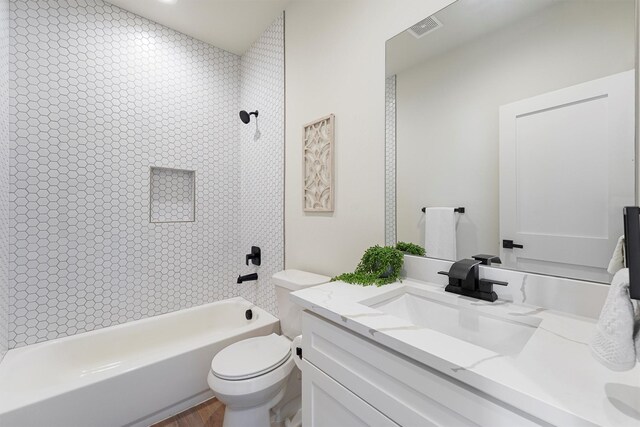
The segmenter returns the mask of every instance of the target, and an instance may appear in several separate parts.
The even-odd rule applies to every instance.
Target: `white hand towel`
[[[426,208],[425,227],[425,248],[427,256],[437,258],[449,260],[457,260],[456,239],[456,221],[454,208]]]
[[[607,270],[612,275],[617,273],[621,269],[626,267],[625,250],[625,243],[624,236],[620,236],[618,240],[611,259],[609,264]]]
[[[596,327],[596,333],[590,345],[592,356],[605,366],[615,371],[625,371],[633,368],[636,361],[636,346],[634,342],[634,334],[635,312],[634,307],[629,295],[629,269],[622,269],[615,274],[606,300]]]

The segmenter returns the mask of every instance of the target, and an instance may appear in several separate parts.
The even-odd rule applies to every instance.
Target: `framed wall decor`
[[[334,144],[335,116],[331,114],[304,125],[303,130],[303,169],[304,173],[303,194],[303,206],[305,212],[334,212]]]

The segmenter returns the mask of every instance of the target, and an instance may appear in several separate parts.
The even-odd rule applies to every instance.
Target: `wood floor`
[[[222,403],[215,398],[211,399],[172,417],[155,424],[150,427],[222,427],[224,415],[225,407]]]

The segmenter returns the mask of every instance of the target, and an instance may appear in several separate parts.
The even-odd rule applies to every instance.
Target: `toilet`
[[[301,309],[289,300],[289,293],[294,291],[328,282],[329,277],[298,270],[283,270],[273,275],[271,280],[275,287],[282,335],[273,334],[239,341],[223,349],[213,358],[207,380],[210,387],[218,399],[226,405],[223,427],[269,427],[273,425],[294,426],[299,419],[300,399],[301,392],[299,362],[294,347],[299,343],[301,331]],[[291,343],[295,338],[296,344]]]

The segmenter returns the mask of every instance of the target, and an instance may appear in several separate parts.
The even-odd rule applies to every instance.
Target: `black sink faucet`
[[[492,302],[497,300],[497,295],[493,290],[493,284],[498,285],[507,286],[508,282],[479,278],[479,265],[491,265],[491,262],[500,263],[500,259],[494,255],[475,255],[472,259],[465,259],[458,261],[453,264],[448,272],[442,271],[437,273],[449,276],[449,284],[446,286],[445,291],[475,298]]]

